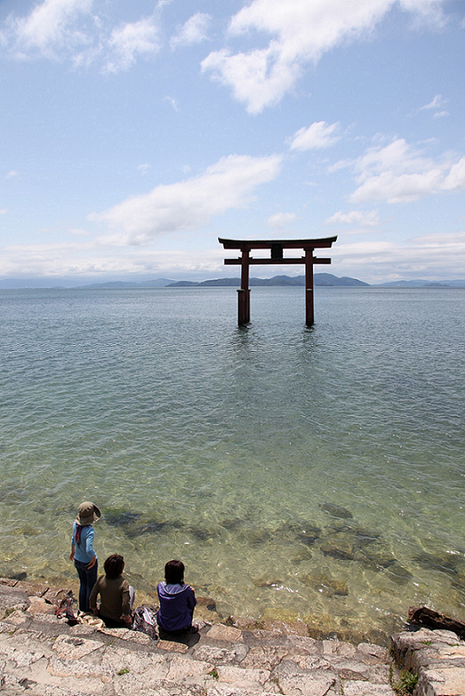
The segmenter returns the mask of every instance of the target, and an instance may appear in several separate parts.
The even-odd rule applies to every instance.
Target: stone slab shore
[[[317,640],[277,625],[271,630],[246,630],[222,624],[199,621],[200,634],[189,636],[182,642],[153,640],[144,634],[124,629],[110,629],[94,624],[91,616],[86,622],[70,626],[66,620],[55,616],[56,606],[65,591],[52,588],[39,589],[22,582],[0,579],[0,694],[13,696],[276,696],[395,696],[401,670],[407,669],[419,676],[414,696],[465,696],[465,644],[453,632],[422,629],[416,632],[403,632],[392,636],[392,650],[369,643],[354,644],[336,640]]]

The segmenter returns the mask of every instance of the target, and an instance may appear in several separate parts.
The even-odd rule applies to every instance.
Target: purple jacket
[[[160,606],[157,616],[159,626],[166,631],[171,632],[183,631],[191,627],[193,612],[196,602],[195,594],[191,587],[186,584],[171,584],[169,585],[165,582],[160,582],[157,587]]]

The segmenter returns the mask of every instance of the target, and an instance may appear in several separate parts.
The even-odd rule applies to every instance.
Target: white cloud
[[[5,208],[1,209],[0,210],[0,215],[3,215],[7,213],[9,211]]]
[[[235,99],[246,104],[249,113],[255,114],[276,103],[292,88],[302,71],[305,64],[311,61],[316,63],[324,53],[345,41],[357,39],[370,34],[393,6],[398,5],[405,11],[439,22],[442,0],[343,0],[258,0],[254,0],[239,11],[231,20],[229,30],[230,37],[245,34],[250,34],[254,31],[271,35],[268,46],[234,54],[228,48],[213,52],[201,63],[203,71],[211,71],[213,79],[232,89]]]
[[[169,185],[159,185],[147,194],[132,197],[102,213],[93,213],[88,216],[89,220],[103,223],[119,233],[104,241],[123,245],[130,244],[135,245],[148,243],[155,238],[166,233],[193,229],[206,224],[213,215],[220,215],[229,209],[243,207],[253,199],[253,192],[260,184],[273,180],[279,172],[281,157],[275,156],[256,158],[248,156],[231,155],[220,159],[217,163],[209,167],[203,174],[185,181]]]
[[[137,171],[138,171],[143,175],[144,175],[150,170],[151,166],[150,164],[146,163],[142,164],[137,166]]]
[[[96,0],[44,0],[35,6],[27,16],[18,18],[12,15],[8,17],[0,34],[0,42],[11,56],[23,59],[38,56],[56,60],[70,59],[75,66],[89,66],[97,60],[104,58],[104,72],[115,72],[130,68],[140,55],[152,55],[159,50],[159,31],[153,16],[143,18],[138,21],[111,28],[108,17],[91,12],[96,4]]]
[[[426,110],[434,110],[433,119],[441,118],[449,115],[449,112],[445,110],[439,110],[447,103],[448,99],[443,99],[442,95],[438,94],[434,98],[431,102],[421,107],[419,111]]]
[[[352,211],[348,213],[343,213],[341,210],[325,220],[324,224],[334,224],[357,225],[367,227],[374,227],[379,225],[379,212],[376,210],[370,212],[356,211]]]
[[[133,23],[128,23],[120,27],[113,29],[109,41],[110,54],[106,62],[105,69],[108,72],[115,72],[127,69],[133,65],[137,55],[151,55],[159,51],[159,46],[158,40],[159,34],[158,29],[152,16]]]
[[[451,168],[449,173],[444,180],[441,187],[445,190],[452,190],[456,191],[465,188],[465,157],[462,157],[458,163],[454,164]]]
[[[370,283],[385,282],[391,279],[407,279],[422,278],[436,280],[451,278],[463,278],[465,265],[465,231],[449,233],[440,233],[408,239],[401,243],[386,240],[364,241],[348,243],[341,237],[331,251],[333,262],[333,272],[337,275],[348,275],[359,278]]]
[[[423,196],[435,194],[442,190],[458,190],[465,187],[465,157],[455,163],[450,155],[439,162],[427,157],[407,144],[404,139],[396,139],[387,146],[370,148],[367,152],[356,160],[353,164],[359,186],[350,197],[351,202],[360,203],[375,200],[385,201],[389,203],[410,202],[418,199]]]
[[[170,40],[170,46],[173,49],[179,46],[187,46],[200,43],[207,38],[207,33],[211,19],[209,14],[198,12],[192,16]]]
[[[6,178],[14,178],[20,175],[18,173],[16,170],[11,170],[6,174]]]
[[[94,0],[43,0],[45,1],[35,6],[28,16],[16,19],[10,17],[7,24],[10,37],[14,44],[16,51],[20,54],[28,51],[35,50],[48,57],[56,57],[56,48],[86,43],[86,38],[74,25],[78,15],[84,15],[90,12]]]
[[[312,149],[320,149],[329,147],[336,143],[341,138],[335,134],[339,127],[339,123],[328,124],[324,121],[315,122],[307,128],[302,128],[295,133],[290,142],[290,149],[295,150],[304,151]]]
[[[111,278],[116,280],[132,274],[137,280],[143,275],[152,277],[163,276],[182,278],[183,274],[200,273],[203,279],[222,273],[224,268],[224,251],[216,240],[213,248],[208,249],[178,250],[150,250],[138,247],[120,249],[103,246],[92,240],[84,240],[44,244],[14,245],[2,247],[0,257],[0,277],[70,277],[86,279],[90,277],[99,283]]]
[[[420,110],[438,109],[441,108],[446,102],[446,100],[443,100],[442,95],[436,95],[433,100],[429,103],[423,106],[422,106]]]
[[[267,225],[274,229],[281,229],[290,223],[294,222],[297,218],[297,215],[294,213],[278,213],[271,216],[267,219]]]
[[[172,97],[168,96],[167,96],[163,98],[163,101],[167,101],[172,106],[175,111],[179,112],[180,110],[178,105],[177,100]]]

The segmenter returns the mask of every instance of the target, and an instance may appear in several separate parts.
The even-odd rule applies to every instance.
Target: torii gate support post
[[[249,277],[249,249],[243,247],[242,251],[241,264],[241,287],[238,291],[238,324],[241,326],[250,323],[250,300]]]
[[[296,240],[235,240],[219,238],[219,242],[227,249],[239,249],[242,257],[224,260],[225,265],[241,265],[241,286],[238,292],[238,322],[240,326],[250,323],[250,299],[249,278],[249,266],[274,264],[278,265],[289,264],[305,264],[306,318],[306,325],[310,326],[314,324],[313,275],[313,264],[331,264],[331,258],[318,258],[313,255],[315,248],[330,248],[337,239],[337,236],[324,238]],[[250,256],[251,249],[270,249],[270,258],[254,258]],[[304,256],[291,258],[283,256],[283,249],[304,249]]]
[[[313,269],[313,264],[314,260],[313,253],[313,249],[305,249],[305,298],[306,320],[306,326],[312,326],[314,322],[314,294],[313,290],[314,286]]]

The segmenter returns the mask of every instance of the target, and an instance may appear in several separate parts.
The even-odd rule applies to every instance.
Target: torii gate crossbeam
[[[306,325],[311,326],[314,322],[313,277],[313,264],[331,264],[331,258],[318,258],[313,255],[316,248],[330,248],[337,239],[337,236],[324,238],[292,240],[234,240],[222,238],[217,239],[227,249],[240,249],[241,257],[224,260],[225,265],[241,265],[241,286],[238,292],[238,324],[243,325],[250,322],[250,304],[249,265],[261,265],[305,264]],[[270,249],[270,258],[254,258],[250,256],[251,249]],[[304,255],[298,258],[286,258],[283,253],[284,249],[303,249]]]

